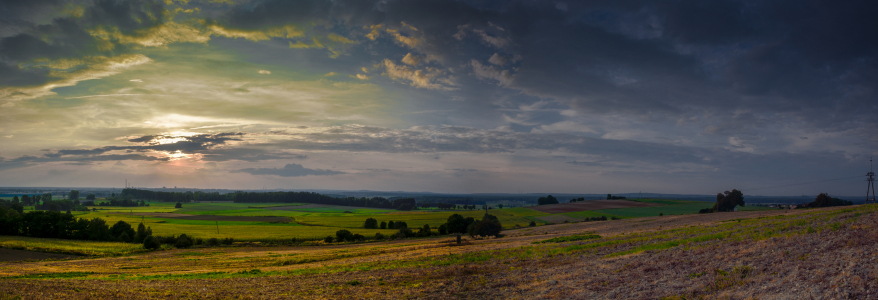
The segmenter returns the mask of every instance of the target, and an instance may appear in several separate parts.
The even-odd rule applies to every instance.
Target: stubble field
[[[611,221],[560,224],[503,231],[506,237],[496,239],[468,240],[462,245],[455,245],[449,237],[313,247],[228,247],[162,251],[115,257],[54,261],[0,263],[0,292],[1,296],[29,299],[64,298],[376,298],[477,299],[494,298],[523,299],[544,298],[731,299],[873,299],[878,297],[878,254],[874,250],[878,242],[878,205],[787,211],[780,210],[635,218]]]

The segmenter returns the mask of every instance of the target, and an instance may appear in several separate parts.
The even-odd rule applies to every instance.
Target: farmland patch
[[[658,206],[661,204],[646,202],[623,200],[589,200],[577,202],[534,206],[527,208],[550,214],[584,211],[625,208],[640,207]]]

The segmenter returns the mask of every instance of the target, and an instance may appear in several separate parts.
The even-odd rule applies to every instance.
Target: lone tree
[[[723,193],[717,193],[717,201],[714,206],[712,210],[716,212],[724,212],[733,211],[736,206],[745,206],[744,198],[742,192],[735,189],[731,191],[726,191]]]
[[[538,198],[538,205],[558,204],[559,202],[554,196],[550,195],[546,196],[548,197],[542,197]]]
[[[843,200],[838,198],[831,197],[828,193],[821,193],[816,197],[815,201],[808,204],[808,207],[823,207],[838,206],[851,205],[854,204],[850,201]]]
[[[182,204],[179,202],[178,201],[175,205],[175,208],[182,208]]]
[[[372,218],[367,218],[364,224],[364,228],[375,229],[379,228],[378,227],[378,223],[376,219]]]

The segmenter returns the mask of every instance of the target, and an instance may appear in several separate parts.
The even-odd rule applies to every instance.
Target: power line
[[[858,178],[863,177],[861,176],[852,176],[854,177],[849,177],[833,179],[802,183],[792,184],[779,186],[775,186],[765,187],[753,189],[748,189],[748,191],[750,191],[768,189],[787,187],[794,186],[811,184],[816,183],[828,182],[833,181],[849,179]]]

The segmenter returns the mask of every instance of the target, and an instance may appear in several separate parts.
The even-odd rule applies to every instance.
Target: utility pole
[[[867,195],[865,203],[876,203],[874,183],[875,179],[874,178],[874,173],[872,170],[872,160],[870,157],[870,171],[865,175],[869,178],[867,178]],[[871,197],[870,194],[870,190],[871,192]]]

